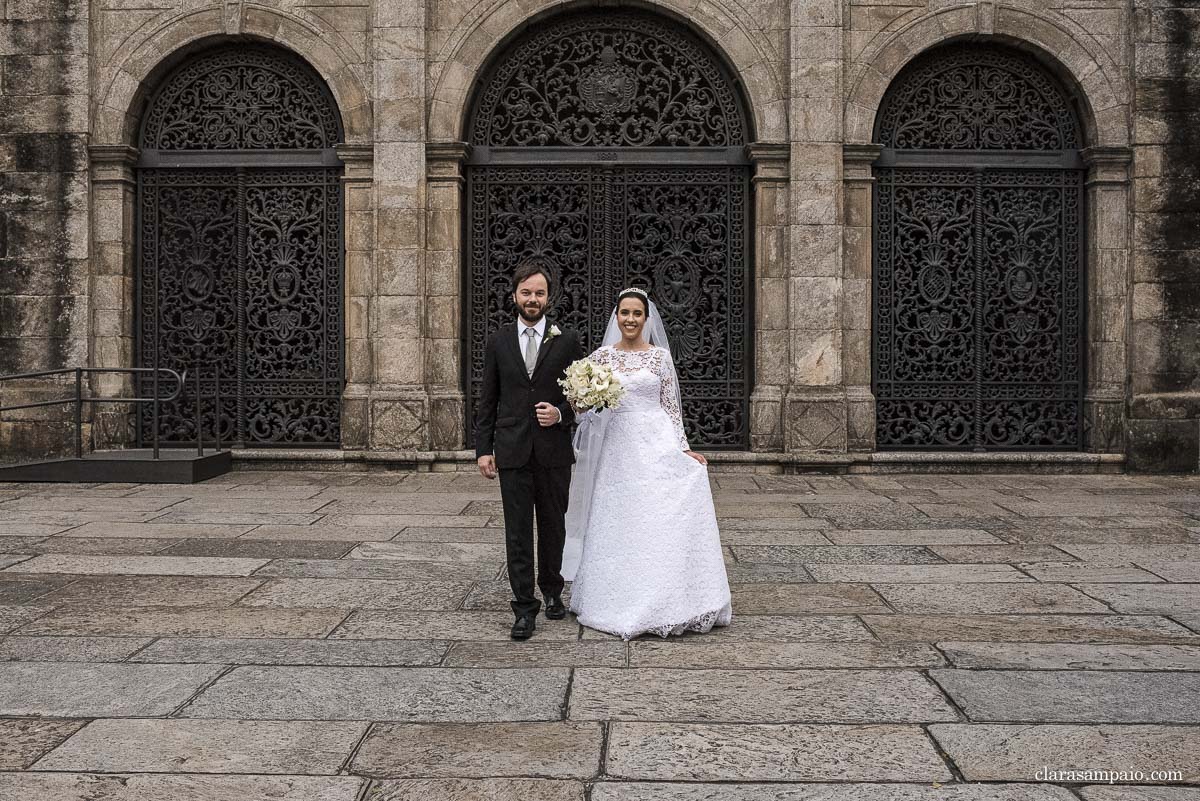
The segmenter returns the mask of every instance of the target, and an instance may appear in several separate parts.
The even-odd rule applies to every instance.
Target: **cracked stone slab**
[[[0,773],[0,798],[29,799],[52,799],[56,801],[261,801],[356,801],[365,780],[359,777],[256,776],[182,775],[177,774],[105,775],[73,773]]]
[[[868,783],[842,784],[696,784],[674,783],[605,782],[594,784],[591,801],[762,801],[767,798],[776,801],[1076,801],[1075,796],[1063,788],[1025,784],[987,785],[972,785],[945,783],[932,784]]]
[[[1160,583],[1156,584],[1079,584],[1079,589],[1111,606],[1115,611],[1125,613],[1153,613],[1166,615],[1200,613],[1200,584]]]
[[[0,553],[0,570],[28,561],[32,561],[30,554],[10,554]],[[40,572],[35,570],[33,572]]]
[[[848,615],[738,615],[735,609],[735,616],[730,626],[717,629],[702,635],[685,635],[683,641],[690,641],[702,638],[707,642],[729,643],[767,640],[775,642],[838,642],[875,641],[876,637],[856,617]],[[587,628],[583,628],[583,639],[619,639],[612,635]]]
[[[889,616],[865,615],[862,619],[883,642],[901,642],[905,641],[934,642],[945,640],[1018,642],[1139,643],[1200,642],[1193,632],[1163,617],[1150,616],[1095,615],[936,615],[897,614]]]
[[[527,669],[523,670],[434,668],[314,667],[251,667],[237,667],[210,687],[181,712],[184,717],[295,720],[370,720],[416,722],[487,722],[559,720],[567,689],[569,673],[567,669]]]
[[[730,563],[726,561],[726,570],[728,581],[734,585],[742,583],[804,583],[812,580],[810,573],[799,563],[762,563],[746,564]]]
[[[453,667],[533,668],[538,667],[624,667],[626,660],[625,643],[604,641],[542,642],[516,642],[456,642],[446,656],[444,664]]]
[[[0,635],[18,630],[32,621],[52,611],[52,606],[5,605],[0,607]]]
[[[538,723],[422,724],[376,724],[356,753],[350,768],[356,773],[374,777],[415,778],[480,778],[532,776],[557,779],[589,779],[600,772],[603,731],[599,723],[555,722]]]
[[[923,564],[940,562],[939,558],[926,548],[920,546],[890,545],[850,545],[846,546],[734,546],[733,550],[739,562],[758,563],[796,563],[816,565],[823,564]]]
[[[1156,561],[1144,560],[1139,564],[1145,569],[1170,582],[1190,582],[1195,583],[1200,582],[1200,561]]]
[[[436,641],[343,641],[308,639],[211,638],[168,638],[156,640],[153,645],[138,653],[129,661],[159,663],[201,663],[247,665],[402,666],[431,666],[439,664],[449,647],[448,643]]]
[[[70,576],[4,574],[4,578],[0,578],[0,605],[20,605],[39,598],[74,581],[78,577]]]
[[[1004,614],[1011,613],[1107,613],[1111,611],[1108,606],[1076,589],[1058,584],[1000,583],[874,584],[873,588],[899,612],[914,613]]]
[[[1068,554],[1051,545],[1007,544],[1003,545],[931,545],[929,549],[946,561],[952,563],[1002,563],[1015,564],[1037,562],[1070,561],[1072,557]]]
[[[44,720],[15,718],[17,719],[0,719],[0,770],[25,770],[43,755],[59,745],[85,725],[86,721],[78,720]]]
[[[730,643],[681,643],[638,640],[630,643],[630,667],[642,667],[737,669],[857,668],[918,668],[939,667],[945,664],[940,654],[928,644],[885,645],[876,643],[775,643],[766,641]]]
[[[153,641],[153,638],[38,636],[9,636],[0,639],[0,661],[39,662],[121,662]]]
[[[360,559],[388,559],[425,562],[483,562],[503,564],[506,558],[506,551],[503,543],[460,543],[456,542],[428,543],[405,541],[365,543],[354,548],[347,558]]]
[[[955,642],[938,642],[938,647],[956,667],[976,669],[1085,670],[1131,670],[1200,671],[1200,645],[1104,645],[1057,643],[1023,643]]]
[[[826,532],[826,536],[836,545],[902,545],[909,546],[984,545],[997,545],[1004,544],[1002,540],[984,530],[977,529],[859,529],[846,531],[832,530]]]
[[[162,720],[128,719],[124,720],[96,720],[35,764],[38,770],[90,772],[302,774],[325,775],[336,774],[368,727],[366,722],[317,722],[220,720]]]
[[[828,723],[919,722],[957,720],[957,715],[939,691],[919,671],[883,670],[657,670],[581,668],[575,671],[568,717],[573,720],[612,720],[765,723],[805,722]]]
[[[22,572],[35,573],[82,574],[220,576],[247,576],[268,563],[268,559],[204,558],[145,556],[83,556],[53,554],[37,556],[21,565]]]
[[[972,721],[1074,723],[1200,723],[1200,673],[1155,673],[1112,671],[1033,671],[1011,670],[980,671],[936,668],[928,673],[954,700]]]
[[[1070,561],[1055,562],[1020,563],[1017,567],[1042,582],[1076,583],[1083,582],[1109,583],[1126,582],[1132,583],[1163,582],[1160,577],[1139,567],[1126,563],[1105,563]]]
[[[968,781],[1042,781],[1041,770],[1066,771],[1110,770],[1119,771],[1181,771],[1185,784],[1200,781],[1200,731],[1196,727],[1108,725],[1100,726],[1072,725],[1031,725],[934,724],[929,731]],[[1088,780],[1064,778],[1056,781],[1077,783]]]
[[[93,609],[89,607],[64,606],[57,609],[23,628],[21,634],[75,635],[243,637],[324,637],[342,622],[346,613],[342,610],[255,609],[230,607],[212,608],[156,608],[134,607]]]
[[[311,560],[285,559],[275,560],[257,572],[256,576],[300,578],[387,579],[402,580],[487,580],[496,578],[500,566],[480,563],[461,564],[378,559],[374,560],[344,559],[334,560]]]
[[[378,780],[373,782],[363,801],[531,801],[585,801],[585,785],[581,782],[567,780],[502,778],[481,779],[428,779]]]
[[[867,612],[889,612],[889,608],[871,588],[863,585],[810,583],[800,584],[775,583],[756,585],[739,584],[732,588],[732,606],[739,614],[853,614]]]
[[[259,607],[290,608],[404,609],[418,611],[447,611],[457,609],[474,586],[470,581],[402,581],[372,579],[300,579],[283,578],[272,580],[241,600],[240,605]]]
[[[511,612],[495,611],[414,612],[407,610],[355,612],[331,635],[333,639],[427,639],[433,636],[447,640],[509,640],[514,617]],[[573,641],[577,639],[579,627],[569,615],[566,620],[553,621],[538,617],[534,641]]]
[[[169,714],[220,673],[221,666],[195,665],[150,665],[51,663],[14,663],[0,663],[0,715],[18,716],[74,717],[163,716]]]
[[[896,564],[854,565],[814,564],[808,568],[817,582],[898,583],[937,583],[1032,582],[1035,580],[1010,565],[988,564],[934,564],[918,565]]]
[[[1096,562],[1131,562],[1139,564],[1147,562],[1178,561],[1200,561],[1200,544],[1193,543],[1189,544],[1176,543],[1174,544],[1133,544],[1111,545],[1089,545],[1063,544],[1059,546],[1064,550],[1082,560]]]
[[[71,584],[45,597],[47,603],[86,606],[93,609],[126,606],[185,607],[198,606],[229,606],[264,583],[264,579],[224,577],[115,576],[79,577]]]
[[[944,782],[953,778],[926,735],[918,726],[882,725],[857,726],[788,724],[784,725],[685,725],[665,723],[617,723],[611,724],[606,763],[607,774],[615,778],[669,781],[877,781]]]

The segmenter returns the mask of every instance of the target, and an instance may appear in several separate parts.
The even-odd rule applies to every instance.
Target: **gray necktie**
[[[526,328],[524,333],[527,338],[527,342],[524,354],[524,360],[528,376],[532,377],[536,363],[537,348],[535,338],[536,329],[530,328]]]

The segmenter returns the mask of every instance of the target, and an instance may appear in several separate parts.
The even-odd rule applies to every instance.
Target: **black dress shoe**
[[[557,620],[564,619],[566,615],[566,610],[560,596],[547,596],[544,612],[547,619]]]
[[[535,620],[533,615],[527,615],[518,617],[511,630],[511,637],[515,640],[525,640],[530,638],[534,632],[535,628]]]

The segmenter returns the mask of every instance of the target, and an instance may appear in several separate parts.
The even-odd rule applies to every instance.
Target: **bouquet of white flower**
[[[557,380],[568,400],[577,411],[598,411],[608,408],[617,408],[626,391],[618,378],[611,368],[584,358],[573,362],[568,366],[564,378]]]

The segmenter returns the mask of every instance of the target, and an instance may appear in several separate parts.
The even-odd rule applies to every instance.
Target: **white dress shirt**
[[[524,319],[518,316],[518,322],[516,327],[520,352],[524,356],[528,335],[525,331],[532,328],[534,331],[533,337],[535,345],[535,354],[540,352],[540,348],[543,342],[547,323],[547,319],[544,315],[535,326],[529,326]],[[555,410],[558,416],[558,422],[562,421],[562,413],[556,408]]]

